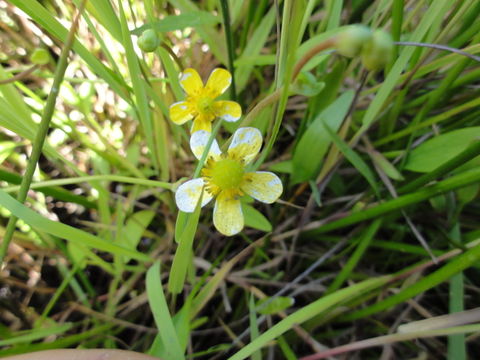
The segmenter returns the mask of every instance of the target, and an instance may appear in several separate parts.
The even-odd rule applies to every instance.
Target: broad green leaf
[[[245,220],[245,225],[262,231],[268,232],[272,231],[272,227],[271,223],[267,220],[263,214],[251,206],[247,204],[242,204],[242,208]]]
[[[269,297],[263,299],[257,302],[257,310],[260,314],[267,315],[275,314],[285,310],[293,305],[295,301],[292,297],[277,296],[273,298]]]
[[[477,141],[480,136],[480,127],[470,127],[449,132],[435,137],[427,141],[416,148],[410,153],[405,169],[417,172],[429,172],[440,166],[466,149],[472,141]]]
[[[308,127],[298,143],[293,156],[293,174],[292,179],[294,183],[305,181],[315,177],[320,169],[324,157],[331,143],[331,139],[325,129],[325,124],[329,126],[335,133],[339,128],[348,111],[354,96],[354,91],[351,90],[346,92],[319,114]]]
[[[293,171],[293,165],[292,160],[287,160],[285,161],[279,162],[269,166],[269,170],[273,171],[274,172],[286,173],[291,174]]]
[[[166,359],[181,360],[185,358],[184,353],[180,345],[178,338],[166,300],[161,280],[160,271],[160,261],[158,261],[147,270],[146,283],[146,287],[149,304],[152,313],[158,330],[159,330],[159,337],[163,345],[163,351],[161,355]],[[157,356],[159,354],[153,354]]]
[[[193,11],[189,12],[185,12],[181,14],[177,15],[171,15],[167,16],[162,19],[157,21],[152,24],[147,24],[133,30],[131,34],[137,35],[141,35],[143,31],[147,29],[152,28],[159,32],[168,32],[178,30],[182,30],[188,27],[194,27],[202,25],[215,25],[220,22],[219,17],[212,14],[208,12],[202,11]]]

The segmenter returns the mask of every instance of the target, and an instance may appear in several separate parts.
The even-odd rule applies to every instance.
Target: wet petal
[[[187,95],[193,95],[197,93],[203,89],[203,83],[197,71],[191,68],[186,68],[182,73],[180,77],[179,82],[182,87]]]
[[[251,127],[243,127],[245,128],[240,128],[234,133],[233,138],[228,150],[228,154],[233,157],[242,160],[247,164],[251,162],[258,153],[261,147],[262,143],[262,137],[261,133],[258,129]]]
[[[191,131],[192,135],[193,134],[198,131],[203,130],[209,132],[211,132],[211,121],[213,120],[210,116],[202,114],[200,114],[194,119]]]
[[[175,124],[179,125],[183,124],[189,120],[191,120],[193,117],[192,111],[190,106],[189,105],[186,101],[181,101],[176,103],[175,103],[170,106],[169,111],[170,118]]]
[[[276,201],[280,196],[283,190],[283,187],[281,181],[278,176],[270,172],[265,172],[260,171],[256,172],[246,173],[240,187],[242,191],[254,198],[262,202],[267,203],[272,203]]]
[[[218,96],[225,92],[225,91],[230,85],[232,80],[231,75],[227,70],[220,68],[215,68],[212,72],[208,80],[205,88],[209,91],[213,98]]]
[[[217,101],[213,103],[213,109],[216,116],[221,118],[228,122],[235,122],[241,117],[242,113],[241,107],[238,103],[231,101]]]
[[[222,192],[217,198],[214,208],[213,219],[214,224],[217,230],[221,233],[227,236],[231,236],[236,234],[240,232],[243,228],[244,224],[244,220],[240,201],[223,195],[222,196]]]
[[[179,186],[175,194],[175,198],[177,206],[181,211],[190,213],[194,211],[196,206],[198,202],[203,188],[203,192],[202,201],[201,207],[205,206],[213,197],[205,190],[204,185],[203,179],[197,178],[186,182]]]
[[[199,161],[201,157],[209,139],[211,133],[204,130],[200,130],[193,133],[190,139],[190,146],[193,153]],[[217,142],[214,138],[209,151],[209,155],[215,159],[219,158],[221,152]]]

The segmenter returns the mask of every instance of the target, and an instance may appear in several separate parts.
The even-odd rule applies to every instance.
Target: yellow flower
[[[208,203],[212,198],[216,198],[213,216],[213,221],[217,230],[223,234],[229,236],[234,235],[241,231],[244,225],[244,219],[239,198],[246,194],[264,203],[273,203],[278,199],[283,190],[281,181],[274,173],[262,171],[248,172],[244,169],[259,152],[262,142],[262,137],[259,129],[248,127],[238,129],[234,134],[232,141],[226,153],[222,153],[219,148],[218,143],[214,140],[211,146],[205,166],[201,172],[201,177],[187,181],[179,187],[175,195],[177,205],[182,212],[193,212],[202,193],[202,207]],[[196,158],[200,159],[210,136],[208,132],[202,130],[194,133],[190,140],[190,146]]]
[[[201,129],[211,133],[211,123],[217,116],[229,122],[235,122],[241,117],[242,113],[241,107],[238,103],[231,101],[213,101],[219,96],[231,85],[231,74],[226,70],[221,68],[217,68],[213,70],[205,86],[196,70],[188,67],[181,75],[180,80],[180,84],[187,95],[186,100],[175,103],[170,106],[170,117],[173,122],[178,125],[183,124],[189,120],[193,119],[192,134]]]

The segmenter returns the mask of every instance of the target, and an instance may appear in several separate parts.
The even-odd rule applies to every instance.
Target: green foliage
[[[351,105],[354,95],[354,91],[347,91],[320,113],[315,118],[311,124],[307,128],[304,134],[300,139],[293,156],[293,182],[299,182],[314,178],[316,177],[321,165],[324,161],[324,157],[332,140],[325,128],[326,126],[330,127],[332,131],[337,131],[340,127]]]
[[[412,171],[421,172],[429,172],[440,166],[456,156],[464,150],[472,143],[478,139],[480,135],[480,127],[469,127],[442,134],[428,140],[413,150],[410,154],[407,162],[405,168]]]
[[[83,1],[10,1],[2,15],[0,85],[0,237],[14,236],[2,266],[0,353],[5,356],[56,348],[124,348],[166,359],[217,358],[240,359],[328,357],[346,353],[345,357],[380,357],[387,343],[406,358],[466,359],[474,356],[479,340],[464,334],[478,331],[479,245],[480,134],[479,59],[480,5],[475,1],[421,0],[334,1],[286,0],[211,1],[203,0],[87,1],[70,51],[64,51],[72,23]],[[227,238],[214,230],[211,213],[216,200],[190,214],[177,211],[174,193],[185,179],[201,177],[208,151],[197,161],[190,150],[191,121],[180,127],[169,119],[169,105],[187,99],[179,77],[186,68],[196,68],[204,82],[216,66],[232,71],[236,91],[226,91],[218,100],[237,100],[243,111],[238,122],[217,121],[206,148],[216,139],[225,153],[237,127],[251,126],[259,128],[265,140],[260,153],[245,171],[271,171],[279,174],[284,188],[279,202],[263,205],[239,193],[246,229],[237,236]],[[46,108],[52,110],[49,128],[39,139],[40,122]],[[434,321],[422,327],[416,322],[425,316],[419,309],[428,308]],[[33,179],[20,191],[29,161]],[[42,152],[39,161],[31,161],[33,147]],[[63,83],[51,86],[59,80],[63,61],[66,66]],[[435,260],[419,243],[419,239],[428,243]],[[17,217],[16,227],[8,229],[8,219]],[[13,199],[27,189],[25,202]],[[345,334],[355,334],[359,341],[353,343]]]
[[[169,32],[177,30],[182,30],[188,27],[196,27],[202,25],[215,25],[219,22],[219,18],[208,12],[200,11],[190,11],[192,12],[187,12],[177,15],[169,15],[160,20],[151,23],[132,30],[132,34],[137,35],[144,34],[147,29],[152,28],[156,31],[161,32]]]

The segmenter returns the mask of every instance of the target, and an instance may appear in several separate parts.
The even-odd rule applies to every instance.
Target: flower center
[[[243,178],[244,172],[243,166],[238,162],[234,160],[230,159],[225,159],[217,161],[213,166],[211,173],[211,182],[222,190],[234,189],[239,187],[241,182]]]
[[[200,113],[201,112],[205,112],[209,111],[212,105],[213,101],[213,99],[209,97],[201,97],[197,102],[197,107]]]

